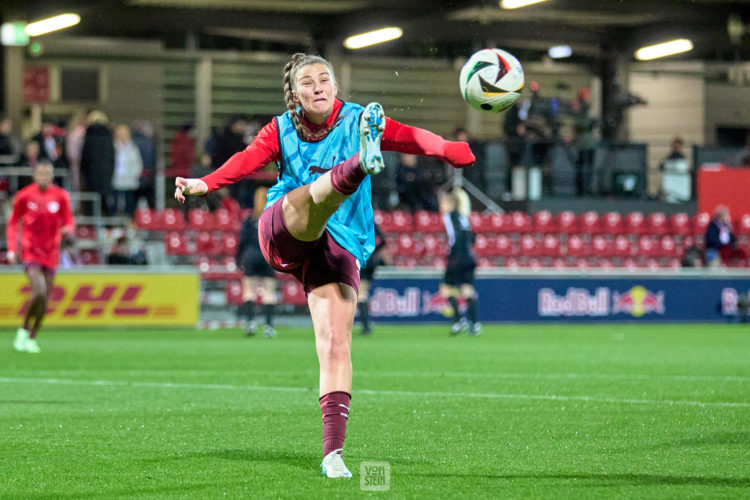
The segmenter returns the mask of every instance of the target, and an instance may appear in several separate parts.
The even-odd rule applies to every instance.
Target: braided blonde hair
[[[313,64],[322,64],[326,66],[330,74],[332,82],[336,83],[332,65],[325,59],[316,55],[301,53],[295,53],[290,58],[284,68],[283,80],[284,88],[284,97],[286,105],[291,115],[294,127],[298,134],[303,140],[318,139],[328,134],[334,125],[329,126],[322,130],[313,132],[307,127],[302,119],[301,114],[297,112],[297,104],[293,99],[292,94],[296,80],[295,78],[297,73],[302,67]]]

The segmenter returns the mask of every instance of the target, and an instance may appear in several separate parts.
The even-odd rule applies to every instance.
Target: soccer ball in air
[[[524,73],[521,65],[517,58],[504,50],[491,48],[481,50],[473,54],[465,64],[461,70],[459,83],[462,96],[470,105],[479,110],[495,112],[501,112],[512,106],[519,96],[524,83]]]

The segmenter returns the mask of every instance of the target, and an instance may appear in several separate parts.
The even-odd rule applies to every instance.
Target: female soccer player
[[[7,226],[7,256],[9,263],[14,264],[17,260],[16,253],[19,221],[22,226],[21,257],[29,281],[31,293],[23,325],[17,332],[13,347],[19,352],[38,353],[40,349],[36,341],[36,336],[46,313],[47,302],[53,287],[54,276],[60,260],[60,246],[63,235],[73,235],[74,219],[68,193],[63,189],[53,184],[53,168],[51,162],[42,160],[38,163],[33,172],[34,183],[22,189],[16,194],[12,214]]]
[[[244,274],[242,278],[242,291],[243,303],[241,307],[241,314],[247,320],[246,335],[253,336],[257,330],[258,324],[255,318],[255,310],[258,285],[262,287],[262,298],[265,320],[263,331],[265,337],[273,337],[277,335],[273,325],[273,320],[277,299],[275,273],[274,269],[270,267],[263,256],[258,239],[258,220],[262,212],[266,199],[267,188],[260,187],[255,190],[253,211],[244,222],[241,230],[237,256],[237,261]]]
[[[453,336],[466,330],[471,335],[481,335],[481,325],[477,320],[477,305],[478,299],[473,283],[476,264],[472,248],[474,236],[467,216],[470,210],[468,203],[468,197],[463,190],[456,188],[450,193],[442,193],[439,202],[450,249],[443,281],[440,286],[440,295],[446,298],[451,305],[454,321],[450,331]],[[458,297],[466,299],[468,319],[461,316],[458,303]]]
[[[350,353],[352,328],[357,301],[360,266],[366,262],[374,247],[373,215],[369,174],[378,174],[384,166],[379,146],[389,150],[430,156],[462,168],[476,161],[467,143],[447,141],[428,131],[403,125],[385,117],[381,105],[372,102],[365,108],[353,103],[344,103],[336,98],[337,86],[331,64],[322,57],[298,53],[292,56],[284,70],[284,94],[288,111],[276,117],[260,131],[253,142],[243,151],[234,155],[216,171],[200,179],[176,178],[175,198],[183,203],[185,194],[203,195],[239,180],[275,160],[279,169],[277,183],[269,190],[266,208],[259,221],[259,238],[264,256],[275,270],[292,274],[301,282],[306,293],[313,323],[320,370],[320,403],[323,420],[323,452],[322,473],[328,477],[352,477],[341,457],[351,396],[352,370]]]

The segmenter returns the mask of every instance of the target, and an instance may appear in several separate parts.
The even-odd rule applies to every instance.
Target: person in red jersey
[[[49,161],[40,161],[35,168],[33,176],[34,183],[20,190],[16,195],[11,216],[7,228],[7,256],[9,263],[14,264],[18,261],[18,227],[21,222],[21,261],[24,265],[30,286],[30,297],[23,325],[17,332],[13,347],[20,352],[38,353],[40,349],[36,341],[36,336],[44,318],[48,299],[53,286],[54,276],[60,260],[60,247],[63,236],[73,235],[74,219],[68,193],[63,189],[53,184],[53,167]]]
[[[351,474],[344,464],[342,456],[352,385],[351,338],[359,285],[359,271],[375,248],[374,220],[370,176],[379,173],[384,166],[381,148],[394,151],[429,156],[450,163],[457,168],[473,165],[475,158],[466,142],[448,141],[428,131],[404,125],[386,117],[380,104],[372,102],[365,107],[336,99],[337,86],[332,65],[322,57],[298,53],[292,56],[284,69],[284,93],[287,110],[262,128],[252,143],[244,150],[235,154],[217,170],[200,179],[176,178],[175,198],[182,203],[187,195],[205,195],[244,178],[262,169],[272,160],[279,168],[276,184],[268,191],[266,206],[259,220],[259,241],[264,258],[278,271],[292,274],[303,284],[311,314],[320,369],[319,390],[323,427],[323,452],[322,473],[329,478],[350,478]]]

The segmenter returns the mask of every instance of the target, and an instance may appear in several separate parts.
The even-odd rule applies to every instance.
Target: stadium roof
[[[401,26],[404,30],[404,36],[397,41],[361,50],[365,53],[396,56],[456,56],[487,46],[505,47],[523,59],[540,59],[551,45],[570,44],[575,58],[594,61],[612,47],[631,57],[637,47],[676,38],[691,38],[696,46],[693,52],[678,58],[735,61],[750,59],[750,19],[750,0],[552,0],[516,10],[503,10],[496,1],[462,0],[156,0],[5,0],[0,8],[4,20],[22,19],[32,21],[64,12],[76,12],[82,16],[81,23],[67,32],[72,35],[163,40],[167,47],[186,48],[296,51],[313,49],[327,53],[332,48],[339,48],[345,36],[386,26]],[[729,35],[728,25],[733,25],[733,36]]]

